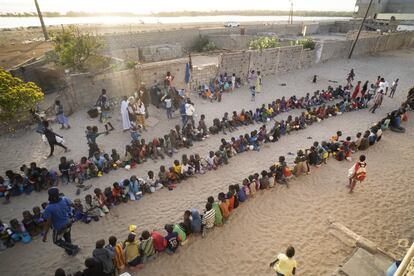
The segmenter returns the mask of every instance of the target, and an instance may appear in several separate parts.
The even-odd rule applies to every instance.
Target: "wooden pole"
[[[369,4],[366,11],[365,15],[362,21],[356,37],[353,43],[349,53],[348,59],[351,59],[354,49],[358,40],[364,24],[366,20],[369,10],[372,4],[373,0],[370,0]]]
[[[42,14],[40,10],[39,4],[38,4],[37,0],[34,0],[37,11],[40,21],[42,29],[44,36],[44,37],[46,41],[49,40],[49,35],[48,35],[46,27],[44,23]]]

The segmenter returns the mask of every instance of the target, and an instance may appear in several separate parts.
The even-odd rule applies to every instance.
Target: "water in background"
[[[191,23],[203,23],[226,22],[271,22],[275,21],[286,22],[288,21],[288,16],[194,16],[172,17],[140,17],[102,16],[95,17],[44,17],[45,25],[90,24],[168,24]],[[20,27],[41,26],[38,17],[0,17],[0,28],[13,28]],[[294,22],[309,21],[343,20],[349,20],[349,17],[304,17],[298,16],[293,18]]]

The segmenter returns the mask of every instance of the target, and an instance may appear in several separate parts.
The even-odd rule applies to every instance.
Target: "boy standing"
[[[354,164],[353,167],[350,168],[348,172],[349,180],[349,185],[350,189],[349,193],[352,193],[358,181],[361,182],[365,180],[366,176],[366,167],[367,165],[365,161],[366,160],[366,156],[362,154],[359,158],[359,161]]]

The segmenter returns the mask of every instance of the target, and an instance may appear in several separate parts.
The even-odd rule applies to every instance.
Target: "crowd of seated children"
[[[293,130],[302,129],[316,121],[322,120],[328,117],[365,107],[363,103],[358,102],[359,98],[354,100],[350,99],[348,91],[340,86],[335,89],[331,87],[322,92],[316,91],[313,96],[307,95],[299,99],[293,96],[287,100],[283,97],[252,111],[241,110],[238,114],[235,110],[231,116],[226,112],[222,119],[214,118],[212,127],[208,127],[202,114],[197,129],[188,123],[183,130],[178,125],[167,134],[160,138],[156,137],[150,141],[141,140],[138,131],[131,130],[132,139],[131,144],[126,146],[124,155],[119,154],[114,148],[110,154],[103,153],[99,149],[96,142],[97,137],[107,132],[99,133],[97,127],[87,127],[86,134],[89,147],[89,157],[82,157],[78,162],[61,157],[58,172],[44,168],[37,167],[36,163],[31,163],[29,167],[22,165],[21,170],[22,175],[11,171],[6,172],[6,179],[0,178],[0,196],[4,196],[7,202],[13,196],[46,189],[57,184],[59,179],[63,183],[78,182],[78,187],[88,189],[82,184],[85,180],[95,177],[99,177],[111,170],[121,167],[133,168],[137,165],[150,159],[155,161],[159,159],[164,159],[166,155],[170,157],[180,149],[191,147],[194,141],[201,141],[211,134],[231,132],[238,129],[236,127],[257,123],[266,123],[282,112],[295,108],[303,108],[307,109],[299,116],[294,118],[290,117],[285,121],[281,121],[272,128],[273,135],[266,135],[263,127],[254,133],[246,134],[243,138],[235,139],[236,146],[233,147],[236,152],[243,152],[247,145],[252,146],[254,150],[260,150],[259,142],[271,140],[275,142],[281,136]],[[231,79],[225,74],[217,79],[219,84]],[[338,104],[326,105],[331,99],[342,99]],[[211,163],[210,168],[215,166]]]
[[[219,102],[221,101],[223,92],[230,92],[235,90],[235,88],[239,88],[241,85],[240,77],[238,79],[234,73],[230,78],[226,73],[224,73],[215,78],[216,79],[211,80],[209,84],[203,84],[198,87],[198,93],[201,98],[207,99],[211,101],[215,100]]]
[[[100,240],[93,254],[93,265],[90,257],[85,261],[86,269],[97,269],[106,273],[121,273],[127,267],[133,271],[152,259],[158,254],[163,251],[170,255],[175,253],[180,246],[184,245],[189,236],[198,233],[204,238],[214,227],[223,226],[228,220],[234,210],[247,200],[254,197],[257,191],[273,188],[276,183],[284,185],[295,175],[306,174],[310,172],[310,166],[319,166],[326,163],[327,159],[331,156],[340,161],[344,160],[347,156],[347,152],[351,153],[367,149],[360,147],[365,144],[369,147],[380,141],[382,136],[382,131],[388,128],[389,120],[393,120],[392,116],[402,116],[406,113],[404,109],[400,109],[393,112],[366,131],[363,138],[361,133],[357,133],[355,141],[350,137],[343,138],[340,130],[327,141],[320,142],[315,141],[311,147],[304,151],[299,149],[295,159],[293,169],[289,169],[284,156],[280,156],[277,162],[267,170],[249,176],[242,181],[242,185],[237,184],[228,186],[228,193],[220,192],[216,200],[211,195],[208,199],[202,216],[196,209],[186,210],[183,217],[183,222],[176,224],[165,224],[165,235],[155,230],[151,233],[145,229],[137,240],[136,226],[132,224],[129,228],[130,232],[126,241],[118,244],[116,237],[112,236],[109,239],[109,244],[105,246],[105,242]],[[17,220],[12,220],[9,227],[0,221],[1,240],[4,246],[11,245],[13,233],[22,239],[25,227],[35,232],[35,216],[30,216],[26,211],[21,225]],[[95,206],[100,208],[100,201],[104,200],[99,189],[95,189]],[[180,165],[179,161],[175,160],[174,165],[171,169],[178,174]],[[110,256],[112,262],[107,261],[101,256]],[[189,159],[183,154],[183,160],[194,160],[194,156]],[[337,157],[343,150],[344,158]],[[153,179],[153,174],[149,174],[149,178]],[[123,182],[129,184],[129,179]],[[102,254],[97,254],[97,249]],[[108,252],[101,250],[105,248]]]

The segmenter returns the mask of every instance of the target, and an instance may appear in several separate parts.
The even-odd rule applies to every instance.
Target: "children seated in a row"
[[[26,209],[22,214],[23,219],[19,222],[18,219],[12,219],[10,222],[10,226],[0,221],[0,250],[3,250],[9,247],[13,247],[15,243],[20,241],[24,243],[28,243],[35,237],[42,233],[45,222],[42,211],[41,211],[40,207],[37,206],[32,208],[32,213]],[[47,206],[42,204],[43,209]]]
[[[58,179],[57,173],[55,171],[44,168],[39,168],[35,162],[32,162],[29,167],[23,165],[20,169],[20,173],[15,172],[11,170],[5,171],[6,179],[0,176],[0,197],[5,197],[7,203],[9,201],[11,196],[16,196],[20,195],[24,193],[29,194],[33,191],[38,191],[45,190],[53,186],[57,185]]]
[[[112,169],[128,166],[132,168],[150,158],[154,160],[163,159],[165,155],[171,156],[181,148],[191,146],[194,141],[200,141],[207,137],[209,132],[215,134],[221,131],[226,132],[236,130],[238,126],[250,124],[254,122],[266,122],[278,114],[291,108],[300,108],[304,106],[293,95],[287,102],[284,97],[269,104],[267,108],[263,105],[254,112],[242,110],[239,115],[234,111],[231,117],[226,112],[222,120],[214,119],[212,127],[207,128],[204,115],[202,115],[197,130],[189,123],[182,131],[178,125],[162,138],[154,138],[149,144],[143,139],[139,140],[139,136],[134,138],[131,144],[126,146],[125,156],[121,157],[113,148],[111,155],[96,151],[91,154],[91,158],[82,157],[79,164],[62,157],[59,169],[63,183],[77,180],[80,184],[85,180],[93,177],[102,176],[103,172],[107,173]],[[237,145],[234,151],[241,152],[252,146],[254,150],[259,150],[259,144],[263,141],[277,141],[280,135],[284,135],[292,130],[302,129],[313,122],[360,107],[349,102],[343,101],[337,104],[327,107],[323,105],[312,110],[308,107],[307,111],[294,118],[289,116],[287,120],[276,124],[267,135],[261,127],[259,132],[244,135],[243,139],[234,141]],[[0,192],[7,196],[29,191],[33,188],[37,189],[51,185],[56,185],[56,173],[38,168],[34,163],[34,168],[27,169],[27,180],[15,177],[13,172],[8,172],[12,177],[12,181],[0,180]],[[89,144],[96,144],[96,137],[101,134],[91,127],[87,132]],[[210,169],[215,167],[210,161]],[[315,92],[315,97],[321,94]],[[40,171],[42,177],[37,177]],[[337,95],[345,95],[338,92]],[[170,178],[176,178],[173,174]]]

